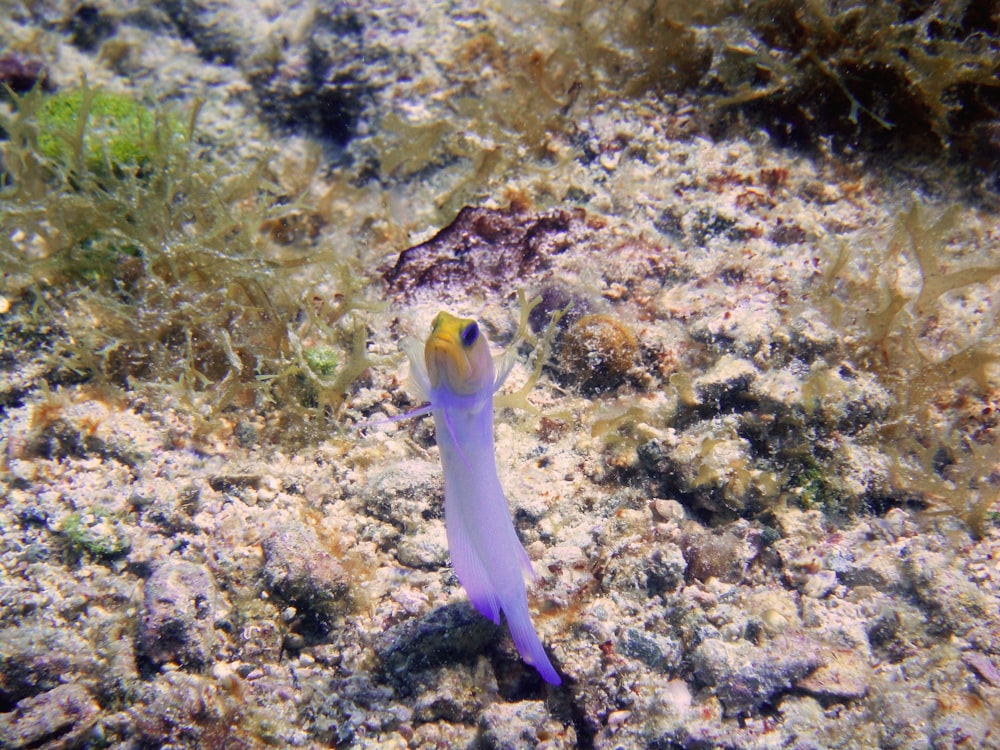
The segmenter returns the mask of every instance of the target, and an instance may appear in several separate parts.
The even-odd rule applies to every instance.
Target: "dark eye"
[[[462,344],[466,347],[471,347],[476,341],[479,334],[478,324],[472,321],[461,333],[461,338]]]

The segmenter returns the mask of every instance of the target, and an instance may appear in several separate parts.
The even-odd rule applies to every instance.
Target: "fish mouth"
[[[461,347],[450,337],[436,332],[431,334],[425,345],[425,362],[431,386],[437,388],[442,384],[442,379],[456,393],[471,393],[476,390],[470,362]]]

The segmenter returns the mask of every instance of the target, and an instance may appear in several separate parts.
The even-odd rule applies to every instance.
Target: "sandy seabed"
[[[738,122],[710,137],[698,98],[670,95],[576,96],[555,71],[564,65],[565,16],[511,4],[377,5],[167,2],[15,8],[0,30],[4,46],[43,63],[53,91],[87,83],[182,109],[203,99],[198,131],[233,165],[265,157],[294,210],[261,228],[263,253],[336,248],[353,279],[358,307],[324,338],[315,332],[302,346],[329,345],[334,379],[360,329],[368,364],[324,410],[305,397],[296,414],[312,426],[284,441],[281,399],[247,398],[203,410],[161,384],[133,380],[125,390],[91,375],[55,379],[51,356],[72,336],[73,321],[30,318],[33,289],[4,289],[0,362],[0,747],[911,748],[1000,747],[1000,464],[995,357],[1000,222],[995,195],[972,192],[948,167],[920,164],[871,166],[878,158],[838,148],[784,149],[756,125]],[[419,406],[398,347],[406,335],[423,339],[440,308],[477,319],[498,351],[511,344],[518,358],[496,412],[496,459],[515,525],[538,575],[529,592],[534,623],[564,684],[549,687],[519,657],[506,631],[477,614],[451,571],[444,529],[442,475],[430,419],[360,426]],[[330,301],[343,294],[344,275],[309,264],[286,281]],[[523,327],[518,291],[542,298]],[[48,288],[51,311],[69,290]]]

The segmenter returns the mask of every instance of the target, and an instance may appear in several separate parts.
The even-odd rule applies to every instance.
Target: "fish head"
[[[492,394],[494,371],[488,341],[475,320],[459,318],[443,311],[434,318],[431,332],[425,344],[424,355],[426,367],[431,387],[436,389],[445,384],[454,394],[469,395],[483,392],[485,388]]]

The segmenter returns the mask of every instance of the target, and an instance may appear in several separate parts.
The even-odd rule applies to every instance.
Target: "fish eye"
[[[470,347],[475,343],[478,338],[479,333],[479,329],[476,322],[472,322],[462,331],[460,335],[463,346]]]

